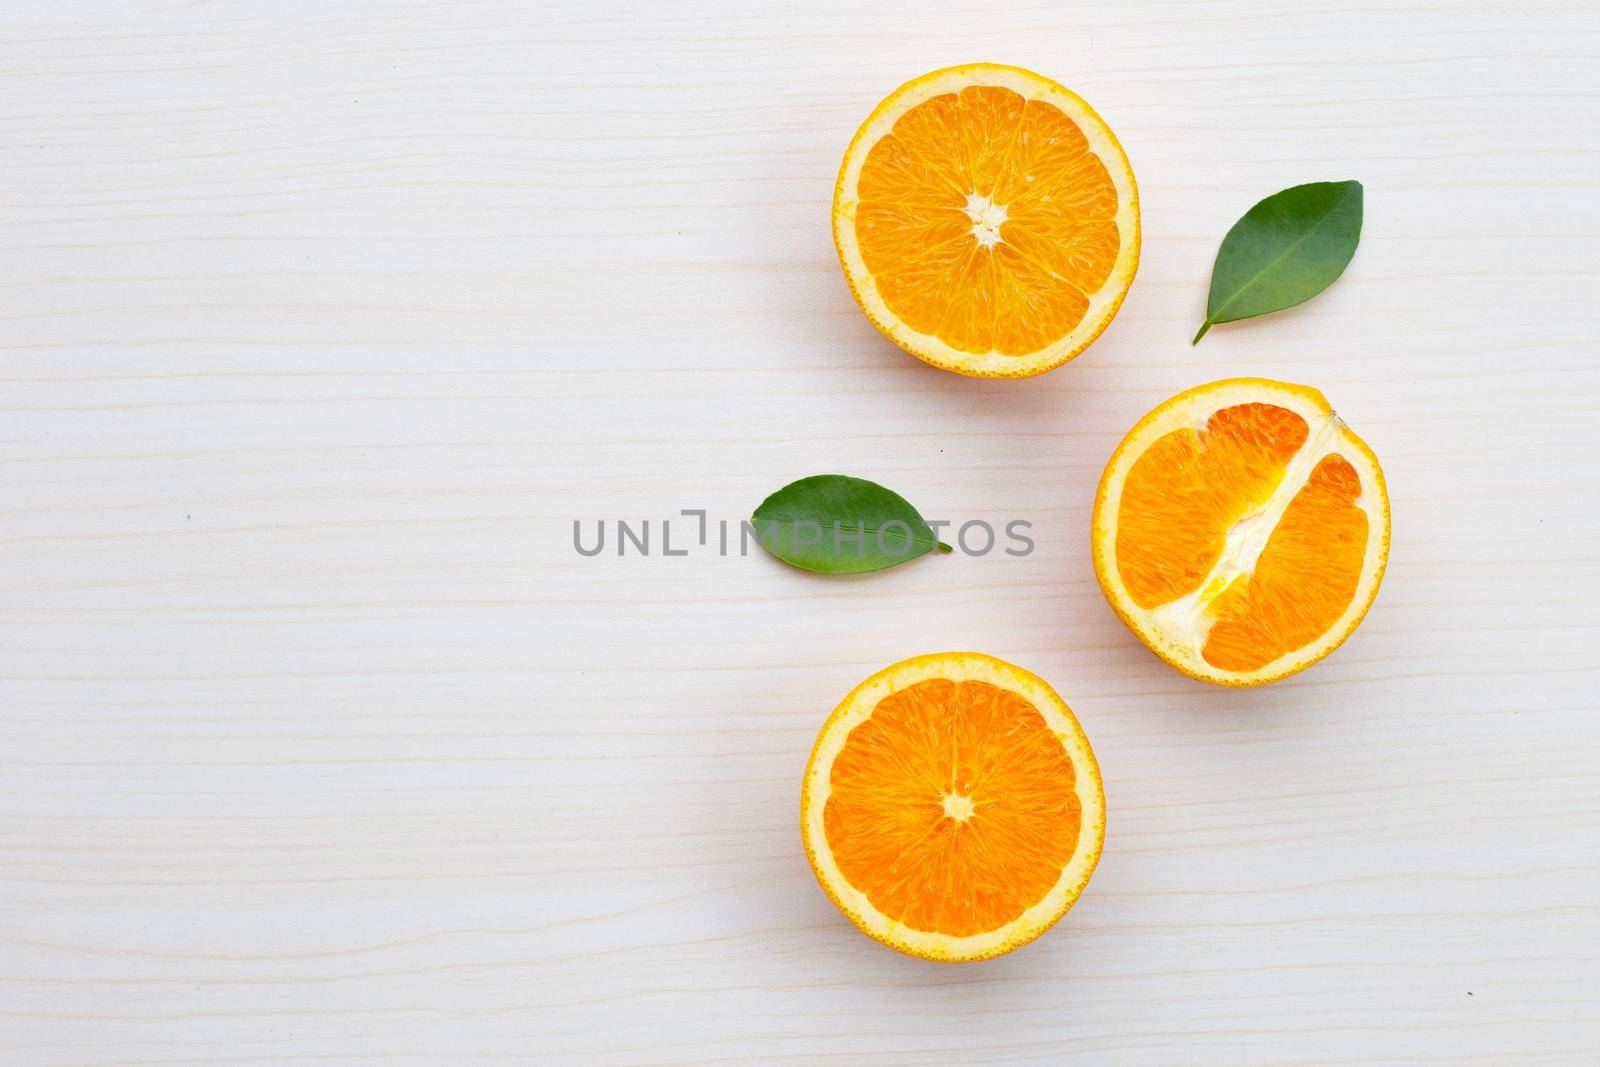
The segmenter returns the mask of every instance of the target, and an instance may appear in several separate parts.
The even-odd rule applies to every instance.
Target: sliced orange
[[[1140,233],[1137,193],[1131,166],[1111,130],[1082,99],[1052,80],[1019,68],[986,63],[937,70],[899,87],[867,118],[846,152],[832,205],[835,241],[850,288],[867,316],[886,336],[913,355],[938,367],[978,377],[1022,377],[1046,372],[1076,356],[1104,331],[1127,293],[1138,263]]]
[[[1151,411],[1130,431],[1112,456],[1100,484],[1091,525],[1096,576],[1115,611],[1150,648],[1178,670],[1204,681],[1239,686],[1265,684],[1303,669],[1331,653],[1351,634],[1372,605],[1384,572],[1390,540],[1390,502],[1377,456],[1338,417],[1320,392],[1308,387],[1244,377],[1215,382],[1182,392]]]
[[[1079,897],[1101,853],[1106,815],[1101,777],[1089,744],[1072,711],[1045,682],[1025,670],[985,654],[953,652],[921,656],[895,664],[870,677],[847,696],[823,726],[810,758],[802,790],[802,837],[813,869],[829,897],[865,934],[901,952],[938,962],[991,959],[1033,940],[1060,919]]]

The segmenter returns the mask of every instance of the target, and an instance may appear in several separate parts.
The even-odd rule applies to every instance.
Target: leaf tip
[[[937,543],[938,550],[942,554],[948,554],[953,553],[954,549],[947,543],[941,541]]]
[[[1197,345],[1199,341],[1203,338],[1213,324],[1208,318],[1203,324],[1191,342],[1192,346]]]

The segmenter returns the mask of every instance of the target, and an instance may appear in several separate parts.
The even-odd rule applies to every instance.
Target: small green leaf
[[[1308,183],[1286,189],[1257,203],[1233,226],[1223,240],[1214,263],[1206,319],[1192,343],[1197,343],[1214,324],[1249,318],[1291,307],[1314,297],[1341,275],[1353,256],[1359,242],[1363,215],[1363,188],[1360,181]]]
[[[867,480],[841,475],[818,475],[797,480],[771,494],[755,511],[751,522],[760,545],[781,560],[807,570],[835,574],[865,573],[895,566],[936,549],[947,554],[952,548],[938,541],[924,519],[904,498],[883,486]]]

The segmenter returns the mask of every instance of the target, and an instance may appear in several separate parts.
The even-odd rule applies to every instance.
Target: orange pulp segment
[[[1369,528],[1367,516],[1355,503],[1362,491],[1359,474],[1342,456],[1330,455],[1320,459],[1304,487],[1296,493],[1247,578],[1241,578],[1219,594],[1211,609],[1216,619],[1202,651],[1203,659],[1220,669],[1239,672],[1257,670],[1281,656],[1311,643],[1331,627],[1353,601],[1361,575]]]
[[[1043,899],[1076,849],[1081,811],[1075,796],[1073,764],[1035,707],[1017,694],[985,682],[930,679],[883,698],[867,721],[852,730],[832,767],[823,823],[841,871],[883,913],[913,928],[966,936],[998,928]]]

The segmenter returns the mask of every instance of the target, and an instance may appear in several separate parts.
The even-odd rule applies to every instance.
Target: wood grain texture
[[[8,1065],[474,1063],[1593,1064],[1600,1056],[1600,697],[1600,369],[1599,12],[1592,3],[1118,3],[432,4],[127,3],[16,5],[0,49],[0,1061]],[[1028,65],[1079,90],[1121,135],[1141,183],[1146,251],[1129,299],[1105,337],[1070,366],[1027,383],[973,382],[924,367],[881,340],[850,301],[831,247],[827,213],[839,155],[861,117],[904,78],[975,58]],[[1037,670],[1073,704],[1096,746],[1108,785],[1108,848],[1084,899],[1057,931],[1002,961],[950,969],[901,958],[858,935],[815,886],[798,843],[798,782],[816,728],[853,683],[898,657],[973,647]],[[1262,692],[1221,691],[1176,676],[1125,633],[1094,585],[1086,536],[1093,488],[1110,449],[1139,415],[1180,388],[1237,373],[1314,383],[1384,459],[1396,512],[1391,570],[1369,620],[1326,664]],[[835,469],[891,484],[932,518],[1033,521],[1034,555],[932,558],[859,581],[814,579],[763,558],[577,556],[571,522],[669,517],[688,507],[735,521],[790,478]],[[1294,182],[1350,177],[1366,183],[1365,240],[1344,278],[1301,309],[1214,330],[1193,349],[1216,242],[1250,203]]]

